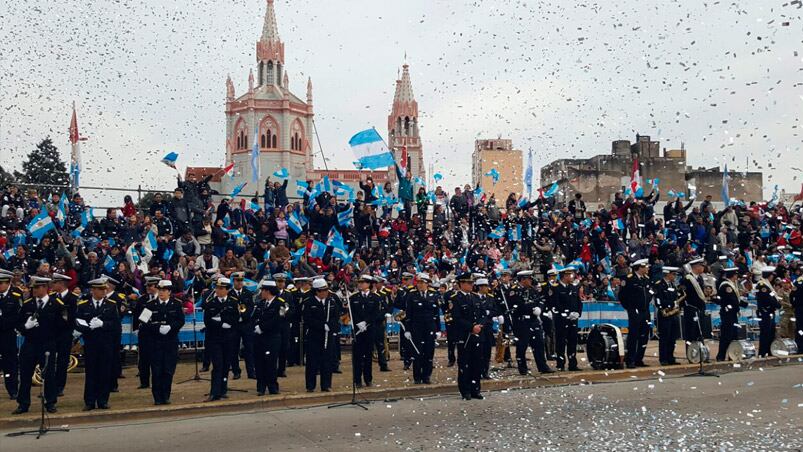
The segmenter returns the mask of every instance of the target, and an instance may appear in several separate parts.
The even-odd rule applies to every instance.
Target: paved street
[[[111,446],[117,451],[169,450],[216,451],[223,449],[242,451],[287,450],[461,450],[646,450],[799,450],[803,445],[803,369],[799,364],[725,374],[720,378],[683,377],[592,385],[557,387],[486,394],[486,400],[465,402],[454,396],[371,403],[367,412],[355,407],[329,409],[325,407],[216,416],[168,421],[140,422],[128,425],[81,426],[68,433],[53,433],[39,440],[30,437],[14,438],[0,437],[0,450],[17,452],[47,450],[80,451]]]

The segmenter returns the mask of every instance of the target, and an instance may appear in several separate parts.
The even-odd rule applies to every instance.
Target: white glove
[[[39,324],[37,320],[32,317],[29,317],[26,321],[24,325],[25,329],[29,330],[38,326],[39,326]]]
[[[223,329],[230,329],[231,327],[232,326],[227,323],[223,323],[222,326]]]
[[[212,320],[217,322],[221,322],[222,320],[220,316],[219,315],[214,317],[213,316]]]
[[[90,325],[90,329],[95,330],[93,329],[101,328],[103,325],[103,321],[96,317],[95,317],[90,320],[89,325]]]
[[[384,316],[386,320],[391,321],[392,321],[393,316],[389,313],[386,313]]]
[[[554,318],[553,317],[553,313],[550,311],[546,311],[548,312],[544,313],[544,316],[550,319]]]
[[[404,336],[406,339],[411,340],[412,340],[412,336],[410,332],[409,331],[405,331]]]
[[[254,330],[255,333],[259,335],[263,334],[262,333],[262,331],[259,325],[257,325]]]
[[[436,341],[440,339],[442,335],[440,331],[438,331],[435,333],[435,337]]]
[[[501,315],[497,317],[497,321],[500,326],[503,325],[504,325],[504,316]]]
[[[164,335],[168,334],[171,329],[172,328],[168,325],[161,325],[159,328],[159,330],[160,334]]]
[[[365,321],[361,321],[356,324],[356,326],[360,332],[364,332],[367,328],[367,324]]]
[[[577,320],[580,318],[580,314],[576,312],[571,312],[569,315],[569,319],[575,321],[573,320]]]
[[[72,337],[75,339],[77,339],[81,337],[82,333],[80,331],[76,330],[74,330],[72,334]]]
[[[325,324],[324,327],[325,332],[327,332],[327,334],[330,330],[330,328],[328,324]]]
[[[540,316],[542,312],[541,308],[537,306],[533,308],[533,315],[538,316]]]

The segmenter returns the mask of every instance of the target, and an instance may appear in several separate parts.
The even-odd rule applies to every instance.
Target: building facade
[[[721,202],[722,173],[719,168],[695,169],[687,166],[687,153],[684,147],[661,151],[660,142],[651,140],[650,136],[636,135],[636,141],[632,143],[628,140],[613,141],[610,154],[597,155],[587,159],[559,159],[541,168],[540,174],[542,189],[546,189],[556,181],[560,189],[556,198],[561,201],[571,199],[575,193],[581,193],[586,202],[598,202],[607,203],[613,200],[615,192],[622,192],[629,185],[634,160],[638,159],[640,174],[647,191],[651,185],[646,181],[658,178],[661,193],[665,194],[670,190],[687,193],[689,184],[696,187],[698,199],[710,194],[715,202]],[[763,175],[759,172],[741,172],[731,171],[729,187],[731,199],[756,200],[762,199]]]
[[[513,148],[512,140],[499,138],[500,139],[483,139],[475,141],[475,147],[472,157],[472,186],[479,184],[488,195],[494,194],[497,199],[504,201],[511,192],[519,195],[526,190],[523,183],[523,169],[522,152]],[[492,177],[485,175],[494,168],[499,172],[499,181],[495,185]]]

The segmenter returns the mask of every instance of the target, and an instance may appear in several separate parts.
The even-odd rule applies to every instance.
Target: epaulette
[[[125,295],[119,292],[117,292],[116,295],[117,295],[119,299],[123,300],[125,299]]]
[[[796,282],[799,284],[803,284],[803,276],[802,276],[798,278]]]
[[[414,286],[413,285],[409,285],[404,288],[406,289],[413,290],[414,288]]]
[[[632,278],[633,274],[634,273],[629,273],[627,276],[627,278]]]
[[[29,298],[25,300],[24,299],[23,304],[30,302],[32,299],[33,301],[33,298]]]
[[[436,291],[432,288],[428,288],[428,292],[434,292]]]
[[[11,291],[10,293],[13,295],[21,297],[22,295],[22,293],[20,292]]]
[[[457,294],[457,292],[456,292],[452,294],[450,298],[456,298]]]
[[[77,303],[77,307],[78,306],[88,303],[88,301],[86,300],[81,300]]]
[[[277,297],[277,300],[284,303],[285,301],[283,298],[279,297]]]
[[[107,299],[110,303],[115,304],[117,303],[113,300],[109,299]]]
[[[55,298],[55,301],[61,305],[64,306],[64,302],[59,298]]]
[[[543,282],[539,284],[543,287],[544,287],[548,285],[548,283],[547,282]]]

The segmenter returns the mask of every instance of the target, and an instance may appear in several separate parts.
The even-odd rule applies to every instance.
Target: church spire
[[[401,79],[397,81],[396,91],[394,98],[394,102],[415,102],[409,71],[409,65],[405,63],[403,67],[402,75]]]
[[[274,0],[267,0],[267,8],[264,21],[261,41],[266,42],[280,42],[280,41],[274,7]]]
[[[312,105],[313,99],[313,87],[311,79],[311,77],[308,77],[307,92],[307,103],[308,105]]]
[[[409,70],[409,65],[405,63],[402,67],[402,71],[401,78],[397,80],[391,113],[388,118],[388,127],[391,134],[396,135],[417,136],[418,132],[417,128],[418,106],[413,91]]]
[[[257,43],[257,60],[260,64],[271,61],[275,64],[284,64],[284,45],[279,35],[274,5],[274,0],[267,0],[267,7],[264,20],[262,33],[260,39]]]

